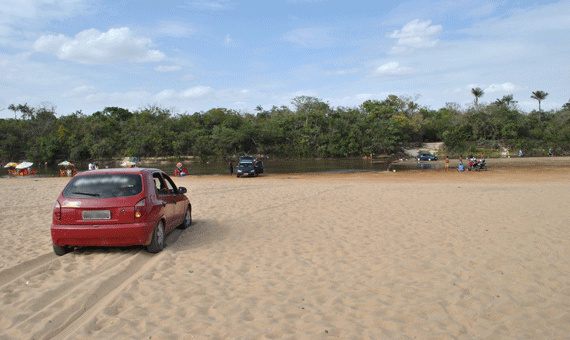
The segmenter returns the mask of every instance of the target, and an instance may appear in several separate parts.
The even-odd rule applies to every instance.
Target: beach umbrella
[[[34,164],[31,162],[23,162],[19,164],[16,167],[16,169],[25,169],[30,167]]]
[[[67,161],[64,161],[58,164],[58,165],[63,166],[73,166],[73,164],[66,160]]]
[[[124,167],[130,167],[135,165],[137,163],[133,163],[129,161],[126,161],[122,163],[121,166]]]
[[[8,163],[3,167],[6,168],[10,168],[15,167],[19,164],[14,162],[10,162]]]

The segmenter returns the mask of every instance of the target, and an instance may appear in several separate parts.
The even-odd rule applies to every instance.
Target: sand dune
[[[0,179],[3,192],[0,226],[4,236],[0,241],[0,339],[456,339],[570,339],[570,209],[570,159],[557,157],[555,166],[548,166],[548,159],[540,159],[541,167],[497,167],[483,173],[424,171],[313,175],[267,175],[252,179],[218,176],[175,178],[178,185],[187,187],[194,211],[192,228],[170,233],[165,250],[152,256],[142,248],[86,248],[58,258],[52,253],[49,229],[53,203],[68,179],[54,178]]]

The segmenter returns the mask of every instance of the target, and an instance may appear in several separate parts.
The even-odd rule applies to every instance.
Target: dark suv
[[[250,177],[255,177],[259,174],[264,172],[263,164],[262,161],[256,161],[253,156],[241,156],[240,159],[237,170],[237,177],[243,177],[241,176],[247,177],[252,176]]]
[[[433,161],[438,160],[438,157],[430,153],[419,152],[417,158],[418,161]]]

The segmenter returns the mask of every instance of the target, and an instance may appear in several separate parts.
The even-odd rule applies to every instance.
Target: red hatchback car
[[[165,235],[177,227],[184,229],[190,226],[192,221],[192,207],[185,194],[187,190],[183,187],[177,187],[169,176],[159,169],[129,168],[127,169],[106,169],[83,172],[72,178],[57,199],[53,212],[51,231],[54,252],[58,255],[64,255],[77,246],[120,246],[145,245],[150,253],[160,252],[164,246]]]

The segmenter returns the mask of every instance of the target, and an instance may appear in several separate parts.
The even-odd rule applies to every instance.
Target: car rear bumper
[[[52,224],[51,229],[52,240],[54,245],[61,246],[120,246],[143,245],[149,245],[155,225],[155,223],[146,223],[100,225],[60,225]]]
[[[238,173],[237,175],[239,176],[246,177],[255,177],[256,173],[254,172],[246,172],[242,173]]]

